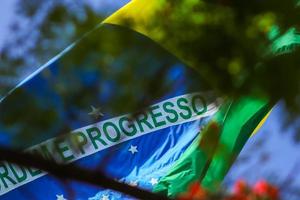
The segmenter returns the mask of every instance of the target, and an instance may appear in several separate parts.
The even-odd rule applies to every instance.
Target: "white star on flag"
[[[156,178],[151,178],[150,182],[152,185],[152,186],[157,184],[158,183],[158,179]]]
[[[122,181],[116,178],[114,178],[115,181],[120,182]]]
[[[137,147],[138,146],[135,146],[131,145],[128,151],[129,151],[133,154],[137,153],[138,152]]]
[[[92,116],[96,119],[100,116],[104,116],[104,114],[102,113],[100,108],[96,108],[93,106],[91,106],[92,111],[89,113],[87,114]]]
[[[200,132],[204,131],[205,127],[204,125],[200,127]]]
[[[102,196],[101,200],[109,200],[109,195],[102,195]]]
[[[138,185],[138,181],[136,179],[135,181],[131,181],[130,180],[129,185],[132,186],[136,187]]]
[[[58,200],[68,200],[64,198],[63,195],[56,195],[57,199]]]

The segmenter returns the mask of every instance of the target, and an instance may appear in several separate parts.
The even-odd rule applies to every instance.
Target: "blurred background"
[[[83,1],[71,1],[67,0],[59,1],[47,1],[35,0],[31,1],[5,0],[1,2],[1,17],[0,21],[1,25],[0,45],[1,49],[1,64],[0,69],[1,73],[0,86],[2,96],[7,89],[13,87],[17,83],[36,69],[61,51],[99,23],[107,16],[129,1],[123,0],[115,2],[109,1],[99,1],[95,0]]]
[[[88,0],[84,1],[76,0],[49,0],[45,1],[39,0],[1,0],[0,6],[0,96],[4,95],[17,84],[31,73],[78,39],[85,33],[92,29],[106,17],[122,6],[126,4],[129,0],[110,1],[112,0]],[[287,124],[286,117],[288,114],[284,101],[280,101],[275,106],[270,116],[259,132],[249,140],[241,154],[229,173],[224,183],[226,187],[230,187],[237,179],[244,179],[250,183],[254,183],[258,180],[265,179],[279,187],[282,193],[283,199],[300,199],[300,139],[298,129],[297,117],[291,122]],[[76,58],[79,54],[73,53],[69,58]],[[92,48],[88,45],[87,44],[85,48]]]

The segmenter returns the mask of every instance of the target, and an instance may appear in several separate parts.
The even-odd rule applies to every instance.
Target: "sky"
[[[10,23],[11,23],[14,17],[14,14],[15,10],[14,10],[17,0],[1,0],[0,13],[1,13],[0,22],[0,50],[3,46],[3,44],[5,40],[8,36]]]
[[[0,7],[0,11],[1,15],[0,20],[0,53],[4,42],[9,36],[9,27],[13,20],[14,20],[15,12],[15,5],[17,4],[18,0],[1,0]],[[128,2],[130,1],[128,0],[120,0],[116,1],[106,0],[86,0],[87,4],[91,5],[94,9],[105,13],[108,14],[112,12]]]
[[[283,118],[284,110],[284,106],[283,102],[279,102],[273,109],[270,115],[262,127],[247,143],[239,156],[238,160],[231,169],[229,174],[227,176],[227,181],[232,181],[240,179],[246,180],[251,184],[253,184],[259,180],[264,179],[286,189],[284,199],[293,200],[293,199],[298,200],[300,196],[300,172],[299,174],[300,166],[300,142],[296,143],[293,137],[296,131],[296,124],[291,124],[286,127]],[[295,193],[297,193],[297,197]]]

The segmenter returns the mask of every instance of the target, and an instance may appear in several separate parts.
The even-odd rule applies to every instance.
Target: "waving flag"
[[[130,38],[131,43],[125,43],[122,49],[127,49],[114,56],[108,72],[106,66],[93,65],[93,63],[101,62],[114,55],[110,52],[101,52],[91,60],[90,52],[86,54],[81,53],[91,38],[88,37],[66,54],[46,67],[7,96],[0,106],[1,136],[2,145],[17,148],[23,148],[29,152],[42,154],[45,158],[62,163],[71,162],[88,169],[102,171],[108,176],[122,182],[146,189],[151,190],[170,169],[192,143],[219,108],[221,102],[210,92],[198,92],[197,87],[192,90],[192,78],[187,79],[186,75],[192,72],[171,55],[148,39],[134,32],[116,26],[106,25],[92,33],[100,37],[108,33],[126,41]],[[109,190],[96,188],[76,182],[64,182],[39,170],[21,167],[6,163],[2,163],[0,173],[0,190],[2,199],[125,199],[130,197]],[[145,81],[154,87],[152,80],[159,70],[167,65],[165,77],[157,89],[166,88],[162,96],[152,100],[147,100]],[[140,111],[136,117],[130,115],[130,106],[142,100],[149,101],[149,107],[144,111]],[[120,67],[131,72],[125,80],[118,76]],[[130,55],[135,65],[127,65],[123,59],[129,59]],[[80,53],[83,58],[75,61],[73,54]],[[143,53],[138,50],[143,46],[147,46]],[[102,76],[107,72],[112,76]],[[64,134],[71,132],[72,137]],[[127,37],[123,38],[124,33]]]
[[[9,147],[22,148],[27,152],[38,153],[48,159],[63,163],[73,162],[88,169],[98,170],[121,182],[170,196],[174,196],[185,191],[190,183],[198,180],[206,187],[213,189],[219,185],[234,160],[247,140],[270,110],[266,100],[247,97],[233,100],[225,98],[221,100],[209,92],[202,91],[201,85],[191,68],[186,67],[185,63],[190,63],[187,55],[168,43],[162,43],[161,35],[152,33],[159,33],[159,27],[155,29],[151,26],[144,26],[144,22],[155,16],[157,9],[161,8],[163,1],[153,1],[144,6],[146,1],[135,0],[117,12],[77,44],[72,45],[17,86],[0,104],[0,118],[1,144]],[[18,166],[3,162],[0,166],[0,189],[1,199],[55,199],[59,200],[72,199],[126,199],[130,197],[104,188],[100,189],[71,181],[62,181],[40,170]],[[131,31],[123,27],[128,19],[134,25]],[[135,112],[139,107],[132,106],[141,103],[147,105],[145,110]],[[162,45],[165,49],[153,42],[153,40]]]

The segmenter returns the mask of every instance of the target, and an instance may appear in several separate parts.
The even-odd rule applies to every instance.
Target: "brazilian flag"
[[[177,31],[172,29],[169,36],[161,29],[162,23],[155,23],[167,15],[171,6],[167,1],[159,0],[152,1],[140,0],[133,0],[105,20],[94,29],[48,62],[14,88],[0,103],[0,122],[1,144],[13,148],[21,148],[28,152],[38,153],[48,159],[63,163],[72,163],[85,168],[102,172],[111,178],[130,185],[173,197],[187,191],[190,184],[197,182],[207,189],[214,190],[219,187],[232,164],[249,138],[263,123],[271,109],[267,99],[248,96],[232,99],[224,97],[218,97],[210,91],[205,90],[201,83],[193,58],[180,47],[181,42],[171,42],[166,38],[172,38],[171,33]],[[132,197],[104,188],[98,188],[73,181],[63,181],[40,170],[2,162],[0,166],[0,191],[1,199],[55,199],[59,200],[74,199],[106,200],[111,199],[132,199]]]

